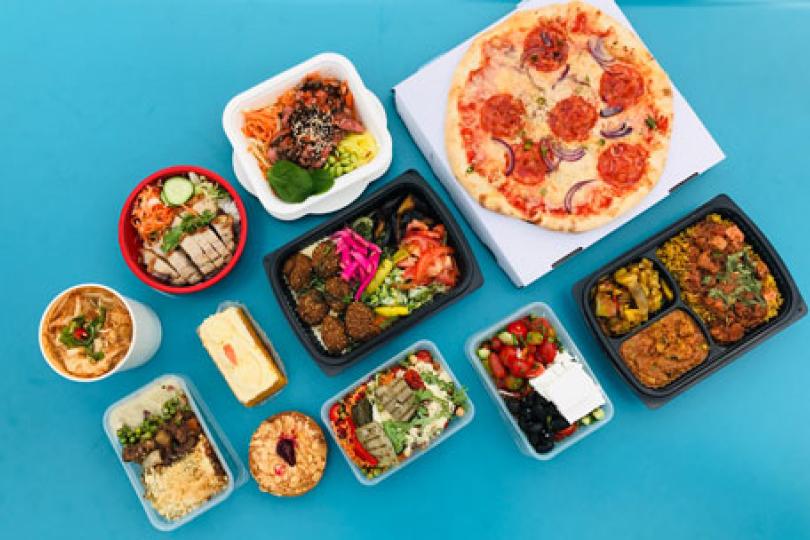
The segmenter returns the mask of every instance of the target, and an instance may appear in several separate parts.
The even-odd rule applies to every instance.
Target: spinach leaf
[[[200,215],[191,214],[187,214],[182,217],[181,223],[173,227],[168,231],[164,235],[161,242],[161,249],[164,253],[168,253],[175,249],[182,239],[184,234],[192,233],[208,225],[217,215],[209,210],[205,210]]]
[[[334,186],[334,179],[331,173],[325,169],[315,169],[309,172],[312,180],[313,190],[313,194],[320,194],[328,191]]]
[[[304,169],[292,162],[287,160],[279,160],[267,171],[267,178],[271,187],[279,198],[288,203],[298,203],[302,202],[309,196],[314,193],[313,179],[309,173]]]

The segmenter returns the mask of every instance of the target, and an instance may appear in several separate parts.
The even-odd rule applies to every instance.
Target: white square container
[[[456,387],[463,388],[435,344],[428,340],[420,340],[413,344],[362,377],[326,401],[321,408],[321,419],[355,475],[359,482],[367,486],[373,486],[409,465],[450,437],[472,421],[475,413],[475,408],[469,395],[465,414],[460,418],[451,421],[448,427],[435,439],[430,442],[426,448],[415,451],[409,458],[372,479],[367,478],[362,471],[351,459],[340,444],[329,417],[329,410],[333,404],[341,399],[348,393],[377,373],[394,366],[410,354],[421,349],[428,350],[432,356],[450,376]]]
[[[511,427],[511,433],[515,442],[521,451],[528,456],[543,461],[550,460],[560,453],[604,426],[613,418],[614,410],[612,403],[582,355],[550,307],[543,302],[534,302],[523,307],[492,325],[476,333],[468,339],[465,347],[468,358],[480,376],[486,389],[496,404],[503,420]],[[477,355],[478,346],[502,329],[509,323],[531,314],[545,318],[550,322],[563,346],[583,367],[585,371],[599,388],[606,402],[602,407],[605,413],[604,418],[587,426],[579,426],[573,434],[559,442],[555,442],[554,448],[546,454],[536,452],[506,406],[495,385]]]
[[[233,491],[245,483],[247,479],[247,472],[238,455],[188,378],[178,374],[165,374],[109,406],[103,415],[103,427],[118,458],[151,524],[157,529],[163,531],[171,531],[187,523],[227,499]],[[140,465],[122,461],[121,456],[122,447],[118,439],[116,430],[111,424],[111,415],[116,408],[135,398],[148,389],[161,384],[171,384],[182,390],[188,397],[190,406],[197,417],[228,478],[228,482],[225,489],[195,510],[176,520],[168,520],[156,512],[152,505],[144,498],[144,487],[140,479],[141,469]]]
[[[445,145],[445,122],[448,94],[453,73],[474,36],[431,62],[394,87],[397,111],[436,175],[443,184],[476,233],[493,253],[498,262],[516,286],[526,286],[648,209],[695,175],[701,174],[724,159],[724,154],[688,103],[673,84],[673,98],[674,118],[668,159],[660,179],[651,192],[637,205],[621,216],[598,228],[580,233],[557,232],[496,213],[482,207],[455,178],[447,159]],[[614,0],[588,0],[590,4],[604,11],[633,32],[633,27]],[[561,0],[524,0],[514,10],[532,9],[555,3]]]
[[[324,214],[343,208],[360,196],[369,183],[383,175],[390,165],[392,157],[392,141],[388,130],[386,113],[379,99],[366,88],[355,67],[346,57],[335,53],[322,53],[275,76],[237,95],[228,102],[223,113],[223,128],[233,148],[233,166],[236,177],[246,190],[258,198],[268,213],[281,220],[294,220],[308,214]],[[287,203],[279,199],[273,192],[253,156],[248,150],[247,140],[241,130],[243,123],[242,112],[271,104],[283,93],[296,85],[308,74],[314,72],[346,81],[354,97],[356,112],[366,128],[372,133],[378,145],[378,152],[372,161],[336,179],[335,184],[328,192],[310,197],[300,203]]]

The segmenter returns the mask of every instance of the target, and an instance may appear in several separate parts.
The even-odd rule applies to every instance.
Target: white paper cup
[[[95,382],[106,378],[118,372],[128,370],[142,365],[149,361],[157,351],[160,345],[162,337],[162,327],[159,319],[153,310],[147,306],[123,295],[107,286],[94,283],[85,283],[70,287],[61,292],[53,298],[44,311],[39,325],[38,340],[43,357],[48,365],[58,374],[67,379],[78,382]],[[94,287],[103,289],[119,298],[127,308],[132,321],[132,338],[129,349],[124,357],[109,371],[97,377],[79,377],[69,373],[61,366],[49,357],[43,343],[43,332],[48,314],[56,301],[77,288]]]

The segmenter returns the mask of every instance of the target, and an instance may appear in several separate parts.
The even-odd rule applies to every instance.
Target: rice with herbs
[[[656,254],[659,259],[676,278],[685,302],[708,326],[713,337],[721,342],[733,342],[742,338],[744,332],[762,324],[778,314],[783,302],[774,277],[767,265],[745,240],[744,234],[735,223],[717,214],[710,214],[706,218],[682,231],[657,249]]]

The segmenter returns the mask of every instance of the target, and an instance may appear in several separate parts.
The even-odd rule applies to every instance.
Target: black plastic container
[[[321,369],[328,375],[334,375],[356,362],[387,340],[421,321],[484,284],[482,275],[471,249],[457,223],[446,206],[418,173],[410,169],[362,202],[355,204],[313,230],[299,237],[264,257],[264,267],[278,301],[291,326]],[[391,199],[399,198],[410,193],[423,202],[435,219],[446,227],[447,235],[447,244],[454,248],[460,277],[455,287],[446,293],[438,295],[430,302],[397,321],[374,338],[359,344],[345,354],[339,355],[329,354],[322,346],[310,327],[300,320],[296,312],[294,298],[282,274],[283,263],[289,256],[343,228],[359,217],[369,213]]]
[[[726,195],[719,195],[693,212],[576,284],[573,289],[575,298],[581,309],[588,325],[607,353],[617,371],[649,407],[654,408],[660,406],[735,359],[743,353],[800,319],[808,310],[795,283],[784,263],[771,244],[749,217]],[[766,323],[746,333],[739,341],[729,344],[718,343],[710,335],[707,326],[683,300],[676,280],[656,255],[656,250],[668,240],[714,212],[738,225],[745,236],[745,240],[769,267],[783,298],[783,303],[777,315]],[[708,356],[703,362],[666,386],[656,389],[645,386],[637,379],[622,360],[619,350],[621,343],[646,328],[654,322],[678,309],[685,311],[697,324],[702,331],[710,347]],[[637,261],[643,258],[650,259],[661,276],[674,291],[674,300],[667,303],[646,322],[623,335],[614,337],[604,332],[594,314],[591,299],[591,292],[601,277],[612,273],[619,268]]]

